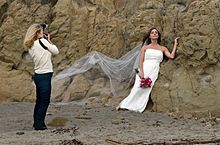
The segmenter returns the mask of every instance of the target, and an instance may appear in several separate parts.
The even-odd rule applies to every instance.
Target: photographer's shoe
[[[39,130],[47,130],[47,127],[38,127],[40,128],[36,127],[34,129],[38,131]]]
[[[48,127],[46,126],[44,122],[43,127],[46,128]],[[33,128],[37,128],[35,126],[37,125],[33,124]]]

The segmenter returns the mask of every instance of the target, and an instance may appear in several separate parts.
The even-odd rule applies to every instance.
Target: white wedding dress
[[[143,112],[145,109],[147,105],[149,98],[150,93],[155,82],[158,77],[158,75],[160,67],[160,63],[162,62],[163,58],[163,52],[159,50],[155,49],[147,49],[145,52],[144,62],[143,66],[144,74],[144,78],[149,77],[152,79],[152,83],[150,88],[140,88],[140,79],[138,74],[137,74],[135,79],[135,83],[129,95],[123,100],[122,101],[117,108],[117,109],[121,108],[130,110],[138,112]]]

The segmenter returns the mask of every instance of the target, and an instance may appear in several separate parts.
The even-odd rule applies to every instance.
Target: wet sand
[[[34,107],[34,103],[20,103],[0,103],[0,145],[42,145],[40,144],[51,145],[89,144],[98,145],[125,144],[159,144],[168,143],[173,144],[182,143],[182,144],[191,142],[191,144],[201,143],[204,144],[220,144],[219,138],[220,140],[220,129],[219,120],[215,118],[202,118],[198,119],[192,118],[179,118],[172,115],[147,111],[143,113],[139,113],[123,110],[117,111],[113,108],[108,106],[94,107],[85,106],[75,102],[69,103],[51,103],[46,118],[46,122],[49,130],[41,131],[37,131],[33,130],[32,125],[33,124],[32,115]]]

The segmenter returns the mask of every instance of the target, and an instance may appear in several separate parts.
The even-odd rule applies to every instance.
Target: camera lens
[[[40,25],[43,30],[47,28],[49,26],[47,24],[44,23],[40,24]]]

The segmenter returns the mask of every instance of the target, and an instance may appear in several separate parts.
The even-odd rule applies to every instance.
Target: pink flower
[[[151,78],[147,77],[148,78],[142,78],[140,83],[140,87],[143,88],[151,87],[152,82]]]

